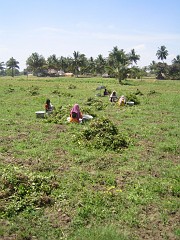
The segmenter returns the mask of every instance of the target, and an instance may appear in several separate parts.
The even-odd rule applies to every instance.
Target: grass
[[[1,84],[0,93],[1,97],[0,120],[0,169],[1,173],[0,180],[0,239],[16,239],[20,240],[31,239],[61,239],[66,240],[103,239],[176,239],[180,238],[179,215],[180,206],[179,202],[180,190],[179,175],[180,129],[179,125],[180,113],[180,92],[179,81],[157,81],[152,79],[136,80],[129,80],[123,85],[119,85],[115,79],[87,78],[33,78],[20,77],[14,78],[0,77]],[[108,97],[95,97],[99,92],[95,90],[98,85],[105,85],[109,91],[116,90],[118,95],[124,95],[136,99],[136,105],[120,107],[116,104],[109,102]],[[66,120],[71,108],[75,103],[79,103],[80,107],[84,113],[93,114],[94,120],[82,124],[69,124]],[[45,119],[36,118],[35,111],[43,110],[46,98],[50,98],[57,111],[54,115]]]

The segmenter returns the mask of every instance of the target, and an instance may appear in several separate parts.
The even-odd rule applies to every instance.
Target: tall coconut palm
[[[72,61],[72,63],[75,75],[78,77],[78,73],[79,73],[81,67],[85,65],[86,60],[87,60],[84,54],[82,54],[79,52],[74,51],[73,53],[73,57],[74,57]]]
[[[14,77],[14,71],[15,69],[19,69],[19,65],[18,67],[19,62],[17,60],[16,62],[16,58],[15,60],[12,56],[6,63],[6,66],[9,70],[10,68],[12,72],[11,73],[12,77]]]
[[[87,67],[88,73],[94,74],[95,72],[95,62],[93,58],[94,57],[90,57],[88,60],[88,64],[87,62],[88,66]]]
[[[58,65],[60,69],[61,70],[65,72],[66,72],[68,65],[70,65],[68,62],[67,58],[66,58],[62,56],[61,56],[58,61]]]
[[[157,63],[153,60],[148,67],[148,69],[149,69],[151,73],[155,73],[155,71],[157,67]]]
[[[130,62],[128,54],[125,53],[123,49],[120,50],[116,47],[114,47],[112,51],[110,53],[108,57],[108,64],[109,66],[107,68],[111,73],[112,74],[119,80],[119,83],[122,83],[122,80],[126,79],[127,75],[129,71],[128,65],[129,67]]]
[[[137,64],[137,61],[140,60],[140,55],[138,55],[136,54],[134,49],[133,48],[129,54],[129,59],[132,65],[133,65],[133,63]]]
[[[4,62],[0,62],[0,70],[3,70],[4,68]]]
[[[162,60],[164,62],[163,60],[166,59],[167,55],[168,57],[168,51],[165,46],[161,46],[158,50],[156,54],[157,58]]]
[[[173,64],[180,64],[180,55],[177,55],[176,58],[175,57],[172,61]]]
[[[33,72],[34,75],[38,74],[38,72],[41,72],[43,68],[44,65],[45,67],[46,63],[45,58],[41,55],[39,55],[39,54],[35,52],[36,53],[32,53],[32,55],[28,58],[26,62],[27,68],[28,70]]]
[[[0,75],[1,75],[5,72],[2,70],[6,69],[4,67],[4,62],[0,62]]]
[[[95,60],[95,65],[96,73],[99,74],[103,74],[105,72],[106,60],[100,53],[97,58]]]
[[[51,54],[51,56],[47,58],[47,65],[49,69],[53,69],[58,70],[59,68],[59,63],[58,59],[54,53],[52,56]]]

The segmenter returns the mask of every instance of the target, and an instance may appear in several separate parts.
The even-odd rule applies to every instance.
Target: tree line
[[[59,74],[71,72],[77,77],[81,75],[85,76],[86,75],[95,76],[104,75],[104,76],[117,78],[119,82],[127,78],[140,78],[149,74],[153,74],[157,79],[180,79],[180,55],[173,59],[171,65],[166,64],[164,61],[168,55],[168,51],[165,46],[161,46],[157,51],[156,56],[161,62],[152,61],[149,66],[141,68],[137,67],[137,63],[140,59],[140,55],[136,54],[135,50],[133,48],[128,54],[122,49],[119,49],[116,45],[109,53],[108,57],[106,59],[100,54],[95,58],[92,57],[88,58],[83,54],[75,50],[72,57],[58,57],[54,54],[50,56],[46,59],[41,55],[36,52],[31,54],[26,61],[27,68],[22,72],[25,74],[31,73],[36,76],[59,76]],[[11,75],[12,77],[19,74],[19,62],[12,57],[4,65],[4,62],[0,62],[0,75]]]

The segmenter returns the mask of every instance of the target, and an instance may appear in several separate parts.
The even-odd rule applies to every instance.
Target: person
[[[47,98],[45,106],[45,110],[47,113],[51,113],[54,109],[54,107],[51,103],[49,98],[48,100]]]
[[[105,88],[104,92],[104,96],[110,95],[109,94],[106,88]]]
[[[70,113],[70,120],[68,121],[73,122],[80,123],[80,119],[82,119],[82,113],[81,112],[78,104],[75,104],[71,110]]]
[[[118,103],[120,107],[121,106],[124,106],[126,104],[126,100],[124,95],[122,95],[119,99]]]
[[[113,91],[110,96],[109,100],[112,102],[116,102],[117,100],[118,99],[115,91]]]

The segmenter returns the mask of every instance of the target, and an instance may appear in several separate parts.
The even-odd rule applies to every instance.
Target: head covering
[[[47,99],[46,102],[46,104],[50,105],[50,99]]]
[[[111,97],[117,96],[116,95],[116,91],[113,91],[110,96]]]
[[[77,104],[75,104],[71,110],[70,115],[71,113],[71,116],[74,111],[77,115],[77,119],[79,120],[80,116],[80,112],[79,105]]]
[[[124,105],[126,102],[125,96],[123,95],[122,95],[119,100],[119,105]]]

